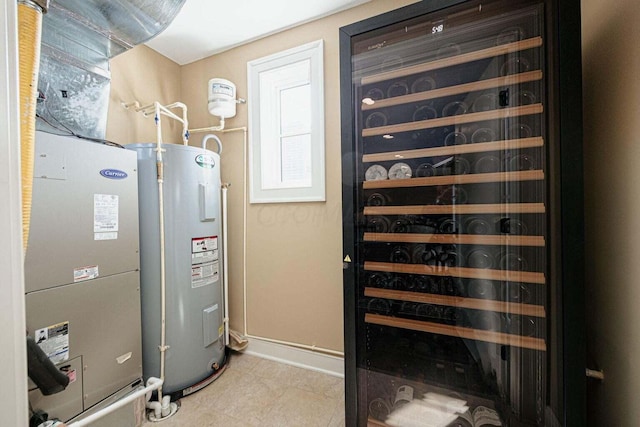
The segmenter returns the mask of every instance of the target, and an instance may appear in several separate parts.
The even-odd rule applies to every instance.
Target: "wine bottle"
[[[412,116],[412,121],[420,121],[434,119],[438,117],[437,111],[430,105],[422,105],[417,107]]]
[[[388,204],[390,200],[387,194],[377,192],[372,194],[367,198],[367,203],[366,201],[367,206],[384,206]]]
[[[412,221],[411,217],[406,216],[402,216],[394,220],[390,227],[390,233],[408,233],[411,231]]]
[[[453,218],[444,218],[439,221],[438,226],[438,232],[441,234],[460,234],[460,226],[459,221]]]
[[[502,321],[501,317],[498,313],[489,311],[478,310],[473,314],[472,319],[472,327],[476,329],[486,330],[491,331],[501,331],[502,327]]]
[[[488,221],[482,218],[476,217],[470,217],[465,221],[464,226],[464,230],[467,234],[482,235],[491,234],[491,226]]]
[[[476,160],[473,166],[474,173],[480,174],[481,173],[496,173],[501,171],[501,163],[500,159],[496,156],[492,155],[485,155]]]
[[[507,283],[505,286],[505,300],[510,302],[528,304],[531,300],[531,294],[527,286],[523,284],[513,283]]]
[[[376,111],[368,115],[365,121],[365,128],[372,128],[384,126],[388,123],[388,118],[386,114],[380,111]]]
[[[528,231],[527,225],[521,220],[516,218],[506,217],[501,217],[496,220],[497,227],[497,231],[502,234],[517,235],[526,235]]]
[[[379,298],[375,298],[368,301],[367,310],[370,312],[378,314],[389,314],[391,310],[391,307],[389,303],[386,299]]]
[[[536,329],[536,325],[535,320],[529,317],[514,315],[510,315],[509,322],[509,333],[517,335],[526,336],[535,336]]]
[[[412,253],[412,262],[416,264],[436,265],[438,260],[438,253],[432,248],[424,244],[419,244],[414,247]]]
[[[467,285],[467,294],[470,298],[485,299],[496,299],[497,295],[497,291],[495,286],[493,282],[489,280],[483,279],[470,279]]]
[[[426,75],[417,78],[411,85],[411,92],[414,93],[423,92],[435,89],[437,86],[435,79],[432,76]]]
[[[385,98],[385,94],[383,90],[379,88],[375,87],[373,87],[366,92],[363,98],[371,101],[377,101],[381,100]]]
[[[474,249],[467,254],[466,261],[466,266],[470,268],[483,269],[489,269],[493,268],[494,264],[494,258],[492,254],[487,250],[483,248]]]
[[[407,264],[411,262],[411,254],[406,246],[396,246],[392,248],[390,256],[390,262],[394,263]]]
[[[389,273],[379,272],[370,272],[367,277],[366,281],[367,287],[384,288],[391,288],[391,279]]]
[[[409,87],[405,81],[396,81],[389,86],[387,90],[387,97],[390,98],[407,95],[409,92]]]
[[[500,255],[500,259],[499,263],[501,270],[518,271],[526,271],[528,268],[528,263],[526,259],[520,254],[512,251],[503,251]]]
[[[465,133],[458,131],[454,131],[447,134],[444,139],[444,145],[447,146],[462,145],[467,143],[467,137]]]
[[[396,275],[389,281],[389,285],[388,288],[393,289],[402,290],[407,288],[407,284],[409,281],[405,279],[405,278],[401,276]]]
[[[370,216],[367,221],[367,231],[377,233],[387,233],[391,227],[391,223],[387,217],[381,216]]]

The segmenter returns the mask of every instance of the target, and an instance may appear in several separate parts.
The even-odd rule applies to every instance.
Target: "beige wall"
[[[231,184],[229,194],[230,326],[241,333],[245,333],[244,316],[243,285],[246,277],[247,331],[250,335],[342,352],[343,346],[341,183],[340,112],[339,101],[339,27],[415,2],[415,0],[373,0],[367,4],[274,35],[182,67],[142,45],[112,59],[112,89],[107,134],[108,138],[122,144],[143,141],[155,141],[155,129],[152,119],[123,109],[120,102],[139,101],[142,105],[157,101],[165,104],[180,100],[188,105],[190,128],[199,128],[217,125],[219,121],[207,112],[207,81],[214,77],[229,79],[236,84],[239,97],[247,98],[246,66],[248,61],[320,39],[324,39],[325,110],[326,203],[245,204],[245,167],[247,160],[242,131],[223,134],[222,180]],[[226,128],[248,126],[246,105],[239,105],[237,117],[227,120]],[[180,142],[180,126],[173,124],[163,133],[166,141]],[[190,144],[199,145],[204,134],[198,133],[191,136]],[[246,238],[246,259],[244,255],[244,238]]]
[[[236,84],[239,97],[247,98],[247,82],[246,67],[248,61],[320,39],[324,39],[326,193],[326,203],[257,204],[247,206],[246,242],[246,272],[243,266],[243,246],[244,166],[246,161],[241,133],[225,134],[222,161],[222,179],[231,183],[229,225],[231,327],[243,332],[242,284],[245,274],[247,289],[247,328],[250,335],[286,341],[338,351],[343,349],[342,263],[340,110],[339,105],[339,27],[415,2],[406,0],[401,1],[379,0],[251,43],[182,67],[182,97],[189,107],[190,120],[195,128],[216,125],[218,120],[207,113],[207,81],[214,77],[227,78]],[[227,127],[247,126],[247,107],[240,105],[236,117],[227,121]],[[202,137],[197,134],[192,140],[195,145]]]
[[[110,64],[112,74],[110,100],[106,135],[108,139],[123,145],[128,143],[139,142],[156,142],[156,128],[152,117],[145,118],[142,114],[123,108],[122,103],[128,103],[136,101],[145,106],[157,101],[165,105],[181,100],[180,87],[181,70],[179,65],[145,46],[140,45],[112,59]],[[163,117],[163,139],[167,142],[181,143],[181,125],[177,122]]]
[[[637,402],[640,386],[639,358],[640,350],[640,198],[640,33],[637,26],[640,21],[640,5],[637,0],[582,0],[583,44],[584,127],[586,211],[587,303],[590,366],[604,369],[606,377],[604,383],[590,382],[589,407],[589,419],[592,426],[637,426],[640,419],[640,406]]]

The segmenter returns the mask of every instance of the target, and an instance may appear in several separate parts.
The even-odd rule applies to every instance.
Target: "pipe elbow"
[[[157,419],[161,418],[162,408],[161,403],[157,401],[152,401],[154,402],[147,402],[146,404],[146,408],[154,411],[154,415],[156,419]]]
[[[163,380],[159,378],[155,377],[149,377],[146,383],[147,387],[148,386],[158,385],[159,386],[163,384]]]
[[[216,141],[218,149],[217,154],[221,155],[222,151],[222,143],[219,137],[213,134],[208,134],[203,138],[202,143],[202,149],[206,149],[207,142],[211,139],[213,139]]]

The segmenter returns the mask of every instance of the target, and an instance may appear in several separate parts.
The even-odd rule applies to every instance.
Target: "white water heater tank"
[[[236,88],[235,84],[228,80],[219,78],[214,78],[209,80],[208,85],[208,110],[212,115],[224,118],[234,117],[236,114]]]

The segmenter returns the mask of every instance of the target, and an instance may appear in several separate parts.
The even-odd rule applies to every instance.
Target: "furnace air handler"
[[[183,145],[163,144],[163,197],[166,282],[166,354],[163,393],[176,399],[200,389],[214,380],[224,367],[225,355],[223,316],[223,289],[220,182],[220,155],[209,150]],[[157,145],[153,143],[128,144],[127,148],[137,152],[139,189],[141,288],[143,353],[143,368],[145,380],[151,376],[160,377],[161,307],[161,249],[159,196],[157,177],[156,152]]]
[[[30,230],[25,261],[26,317],[27,333],[47,356],[69,379],[64,391],[38,389],[34,383],[29,382],[29,403],[34,410],[48,413],[49,419],[56,418],[66,421],[81,418],[131,392],[142,379],[142,361],[139,278],[139,248],[137,166],[136,154],[128,150],[70,137],[36,131],[33,193]],[[132,406],[117,411],[99,425],[135,426],[136,422]]]

